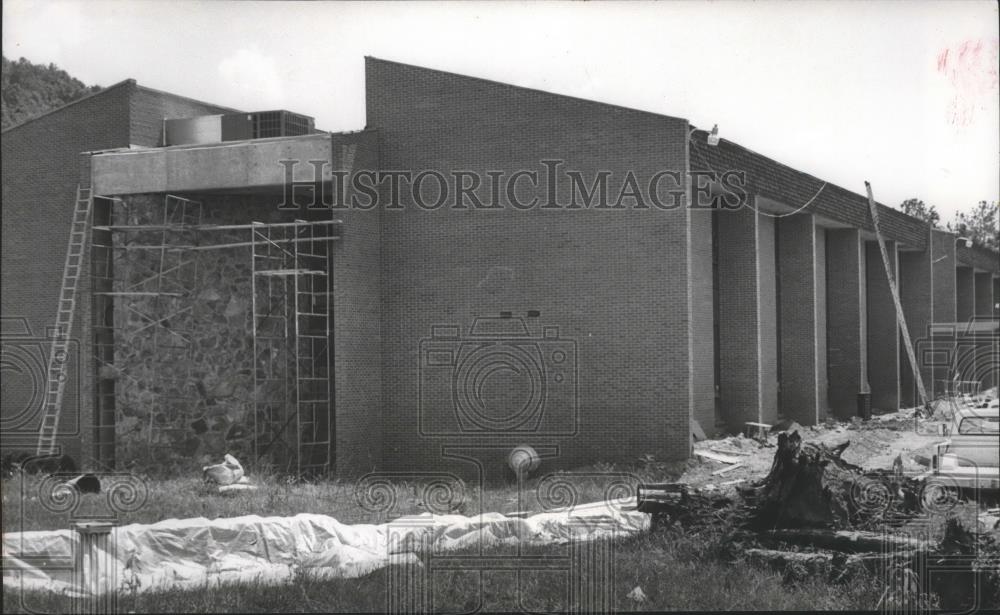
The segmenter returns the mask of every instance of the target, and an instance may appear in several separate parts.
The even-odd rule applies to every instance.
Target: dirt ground
[[[936,443],[943,441],[945,437],[938,434],[938,425],[946,422],[950,415],[950,409],[962,400],[940,400],[932,405],[935,411],[930,418],[915,418],[916,409],[912,408],[873,417],[865,422],[856,418],[849,422],[828,421],[815,426],[805,427],[795,424],[784,426],[788,431],[797,430],[806,442],[817,442],[831,446],[850,441],[842,456],[844,460],[868,470],[889,469],[898,455],[902,459],[904,472],[918,474],[928,470]],[[735,492],[736,484],[757,480],[764,477],[770,469],[774,456],[778,433],[785,429],[776,429],[767,435],[767,443],[741,435],[701,441],[694,444],[695,455],[678,481],[687,483],[697,490],[708,491]],[[699,451],[739,459],[738,465],[699,456]],[[996,397],[998,391],[994,388],[971,402]],[[722,473],[717,472],[736,466]]]

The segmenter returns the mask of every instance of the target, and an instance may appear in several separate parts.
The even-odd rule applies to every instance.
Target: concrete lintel
[[[190,191],[278,186],[287,183],[285,160],[299,161],[293,168],[292,180],[296,182],[316,182],[315,169],[309,162],[313,160],[332,161],[331,135],[322,134],[305,136],[255,140],[197,146],[185,146],[103,153],[92,156],[92,181],[95,193],[108,196],[128,194]],[[322,166],[321,182],[332,179],[332,164]]]

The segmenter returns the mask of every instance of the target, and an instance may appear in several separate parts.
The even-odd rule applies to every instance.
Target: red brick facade
[[[345,222],[332,259],[336,470],[345,477],[374,470],[455,469],[457,458],[466,458],[493,474],[514,445],[531,444],[549,459],[547,468],[640,458],[679,459],[690,454],[692,418],[708,433],[740,430],[746,421],[776,422],[782,416],[804,424],[854,414],[858,394],[871,390],[873,408],[891,410],[914,399],[881,257],[874,241],[865,197],[777,163],[727,140],[713,146],[685,120],[370,58],[366,60],[367,130],[330,136],[334,170],[381,170],[510,177],[523,172],[512,194],[484,183],[439,207],[420,207],[405,188],[397,207],[381,205],[370,209],[338,209],[329,214]],[[3,133],[3,317],[22,317],[37,336],[53,321],[76,185],[89,178],[86,151],[161,144],[162,119],[233,111],[142,87],[129,80]],[[883,206],[881,218],[914,341],[933,323],[991,313],[998,294],[995,264],[983,250],[956,249],[954,237]],[[75,332],[82,364],[71,369],[63,445],[86,465],[93,461],[94,406],[90,288],[83,283]],[[463,392],[463,366],[487,347],[520,358],[539,378],[504,372],[485,394],[493,408],[517,408],[527,396],[532,414],[512,428],[484,428],[504,417],[471,418],[456,396]],[[612,203],[630,172],[643,189],[656,174],[667,170],[682,177],[675,208],[643,207],[630,195],[617,207],[573,207],[574,183],[565,171],[579,172],[586,185],[606,173]],[[689,170],[745,171],[749,205],[735,210],[693,209]],[[765,202],[803,210],[785,218],[764,212]],[[425,203],[434,201],[439,188],[433,178],[423,184]],[[33,446],[38,421],[21,427],[27,448]],[[480,327],[504,327],[503,334],[485,338]]]

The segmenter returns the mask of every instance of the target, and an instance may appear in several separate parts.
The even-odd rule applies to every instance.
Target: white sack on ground
[[[233,518],[169,520],[150,525],[135,524],[114,528],[107,558],[115,587],[143,592],[156,589],[205,587],[206,583],[248,582],[281,583],[301,569],[323,578],[354,578],[394,563],[420,564],[415,552],[428,551],[439,553],[475,545],[544,545],[625,536],[649,529],[649,515],[635,511],[634,501],[619,500],[609,503],[596,503],[519,518],[493,513],[474,516],[425,514],[378,525],[347,525],[325,515],[301,514],[291,517],[261,517],[254,515]],[[73,592],[72,571],[65,563],[71,561],[78,538],[74,530],[12,532],[3,535],[4,589],[13,589]]]

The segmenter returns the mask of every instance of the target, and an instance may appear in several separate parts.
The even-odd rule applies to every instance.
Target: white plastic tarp
[[[216,583],[247,582],[282,583],[301,569],[322,578],[353,578],[393,563],[421,564],[416,553],[437,553],[474,546],[556,544],[626,536],[649,529],[649,516],[635,510],[634,499],[589,504],[517,518],[494,513],[473,516],[424,514],[377,525],[346,525],[329,516],[302,513],[293,517],[263,517],[252,515],[232,518],[167,520],[150,525],[133,524],[114,528],[107,541],[106,552],[98,554],[106,563],[94,588],[127,588],[140,592],[156,589],[205,587]],[[4,575],[4,589],[55,591],[77,594],[71,565],[80,538],[73,529],[8,533],[3,535]]]

